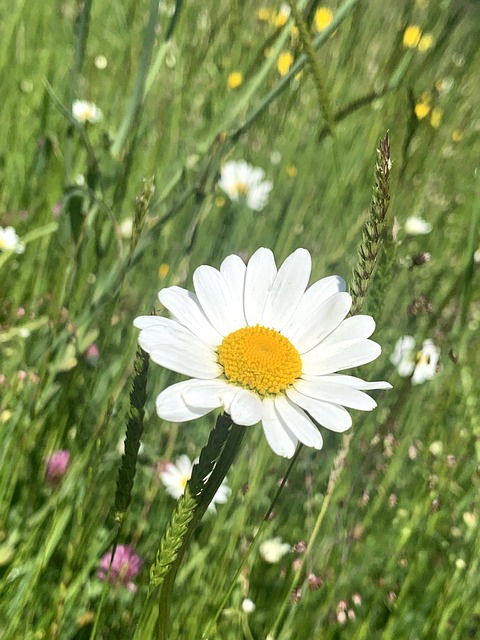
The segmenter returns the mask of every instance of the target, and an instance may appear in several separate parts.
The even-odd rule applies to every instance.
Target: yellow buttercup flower
[[[162,263],[159,268],[158,274],[160,279],[164,279],[167,275],[169,271],[169,265],[166,263]]]
[[[272,12],[271,10],[264,7],[260,8],[257,12],[257,16],[258,20],[263,21],[270,21],[270,20],[272,16]]]
[[[293,178],[297,176],[298,172],[298,170],[296,166],[294,165],[289,165],[286,169],[287,175],[291,178]]]
[[[334,14],[330,8],[325,6],[321,6],[316,10],[314,18],[314,22],[316,30],[320,32],[324,30],[329,26],[333,19]]]
[[[285,76],[290,69],[293,63],[294,59],[293,55],[289,52],[284,52],[280,54],[277,63],[277,69],[281,76]]]
[[[0,415],[0,422],[5,423],[9,420],[12,415],[12,413],[10,410],[6,409],[2,411]]]
[[[437,129],[440,127],[443,113],[441,109],[437,107],[431,110],[430,121],[431,126]]]
[[[463,138],[463,133],[458,129],[457,129],[453,131],[451,137],[453,142],[460,142]]]
[[[290,16],[290,8],[287,4],[283,4],[279,10],[278,14],[274,14],[272,21],[275,26],[279,28],[285,25],[288,20]]]
[[[235,71],[230,73],[227,79],[227,84],[230,89],[234,89],[239,87],[242,84],[243,80],[243,75],[240,71]]]
[[[432,34],[427,33],[422,36],[418,44],[418,50],[422,53],[427,51],[433,47],[434,41]]]
[[[419,43],[422,36],[422,32],[420,28],[416,25],[412,25],[407,27],[403,35],[403,43],[404,47],[409,48],[415,48]]]
[[[430,104],[429,104],[425,102],[420,102],[415,105],[415,109],[414,109],[417,119],[420,120],[424,119],[429,114],[431,109]]]

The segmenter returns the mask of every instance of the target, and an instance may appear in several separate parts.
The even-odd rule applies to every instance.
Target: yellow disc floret
[[[252,390],[262,396],[275,395],[282,393],[298,379],[302,372],[302,362],[298,351],[287,338],[275,330],[258,325],[241,328],[226,336],[218,348],[219,362],[223,366],[225,376],[230,383]]]

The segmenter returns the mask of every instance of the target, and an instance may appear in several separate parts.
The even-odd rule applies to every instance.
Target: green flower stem
[[[68,110],[69,116],[73,119],[71,112],[72,105],[77,96],[79,81],[83,65],[88,37],[91,11],[93,0],[85,0],[80,11],[80,14],[75,22],[76,28],[76,37],[73,64],[72,68]],[[69,184],[71,176],[73,163],[73,152],[72,137],[68,135],[65,148],[65,164],[64,183]]]
[[[331,135],[333,135],[333,131],[334,121],[328,91],[324,81],[318,58],[315,56],[315,52],[307,25],[302,15],[297,6],[296,0],[289,0],[289,5],[291,9],[292,16],[299,31],[300,39],[306,53],[320,104],[325,120],[326,124]]]
[[[246,432],[246,428],[233,423],[229,415],[225,414],[219,416],[206,445],[202,450],[198,463],[193,467],[191,479],[187,484],[184,494],[180,500],[162,539],[156,560],[150,571],[150,591],[143,607],[134,638],[140,640],[155,638],[164,640],[168,638],[169,621],[172,595],[176,577],[184,555],[195,530],[225,477],[238,452],[242,440]]]
[[[314,545],[332,497],[338,479],[345,465],[346,458],[349,450],[352,434],[350,433],[344,436],[342,447],[336,457],[334,462],[334,466],[330,476],[325,496],[307,545],[305,552],[302,557],[300,565],[295,571],[288,591],[279,610],[272,629],[267,636],[273,640],[276,639],[285,617],[286,609],[290,602],[292,593],[298,588],[304,575],[304,567]]]
[[[127,423],[125,443],[121,466],[119,470],[114,505],[114,519],[120,525],[122,524],[131,501],[131,497],[136,470],[137,460],[143,428],[144,408],[146,400],[146,394],[147,376],[149,364],[149,355],[138,346],[134,367],[134,375],[130,397],[130,409]]]
[[[135,119],[138,115],[144,100],[144,95],[145,83],[155,41],[155,32],[158,20],[158,14],[159,0],[151,0],[149,18],[144,38],[144,42],[134,89],[130,99],[126,114],[113,142],[111,149],[112,156],[119,159],[123,155],[125,142]]]
[[[134,373],[130,395],[130,408],[127,422],[125,444],[125,451],[122,457],[122,462],[118,473],[116,490],[114,502],[114,517],[117,527],[113,544],[108,572],[104,582],[100,600],[90,638],[92,640],[96,637],[98,627],[109,583],[110,574],[115,553],[120,540],[123,522],[131,502],[132,491],[136,472],[137,459],[143,428],[144,409],[146,398],[147,375],[149,366],[149,355],[138,347],[134,364]]]
[[[160,596],[159,613],[157,624],[157,640],[168,640],[169,616],[173,587],[180,564],[194,531],[220,486],[236,456],[246,431],[245,427],[234,424],[230,421],[231,425],[226,443],[214,469],[207,481],[201,494],[190,525],[185,535],[182,546],[175,561],[165,579]],[[229,416],[224,416],[223,420],[229,420]]]
[[[364,226],[362,240],[358,252],[358,261],[353,273],[350,288],[353,302],[350,314],[354,315],[361,310],[377,263],[378,257],[383,245],[386,217],[390,201],[390,177],[391,165],[389,136],[387,131],[386,137],[380,140],[374,174],[374,185],[369,215]]]
[[[125,143],[135,121],[139,114],[146,96],[151,88],[165,57],[168,47],[168,43],[178,22],[179,15],[183,4],[183,0],[178,0],[175,6],[175,10],[166,33],[165,41],[161,44],[152,68],[149,70],[156,37],[156,31],[158,19],[159,0],[151,0],[149,18],[145,34],[144,42],[134,89],[130,99],[126,114],[113,142],[111,152],[114,157],[119,159],[123,157],[125,150]]]
[[[287,481],[300,453],[304,447],[300,443],[293,457],[290,461],[289,465],[265,515],[252,540],[230,583],[229,587],[226,591],[218,607],[215,614],[211,619],[206,630],[203,632],[202,639],[207,640],[212,629],[224,609],[251,554],[256,547],[259,539],[273,511],[281,493],[286,485]]]

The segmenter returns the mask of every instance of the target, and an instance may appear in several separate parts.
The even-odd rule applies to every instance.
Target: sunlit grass
[[[308,26],[318,65],[315,70],[291,21],[278,23],[279,2],[262,7],[255,2],[183,3],[160,3],[136,2],[109,4],[99,1],[56,5],[16,3],[0,12],[2,139],[0,146],[0,226],[14,226],[26,252],[0,251],[0,637],[5,638],[90,638],[102,597],[96,632],[99,638],[132,638],[147,593],[150,567],[175,504],[159,480],[162,464],[185,453],[197,457],[214,423],[212,415],[182,426],[164,422],[155,414],[154,396],[177,377],[156,366],[149,370],[145,422],[130,506],[118,542],[131,545],[144,560],[134,591],[120,584],[104,586],[97,576],[100,560],[115,541],[114,494],[128,412],[137,334],[132,318],[160,308],[157,291],[173,284],[190,287],[193,270],[202,263],[217,266],[231,252],[247,257],[260,246],[272,247],[279,263],[298,246],[313,253],[313,279],[336,273],[350,281],[369,208],[378,141],[389,130],[392,160],[392,195],[381,257],[382,277],[374,278],[362,312],[374,314],[383,354],[363,377],[389,380],[395,389],[378,395],[379,408],[369,414],[355,413],[349,450],[294,595],[289,588],[324,501],[341,437],[324,431],[324,450],[303,449],[256,543],[279,536],[293,549],[274,564],[266,563],[255,546],[234,585],[232,581],[289,465],[272,453],[257,427],[249,428],[228,478],[232,498],[203,520],[190,545],[173,591],[171,638],[200,638],[210,625],[209,639],[267,638],[275,626],[277,639],[463,638],[479,634],[480,584],[478,579],[479,347],[478,265],[473,256],[479,245],[478,134],[479,14],[475,3],[400,2],[295,3]],[[261,212],[232,200],[217,186],[221,168],[228,160],[243,160],[263,169],[274,188]],[[439,370],[433,379],[416,386],[399,376],[389,359],[399,336],[433,339],[441,351]],[[68,470],[58,485],[46,479],[46,458],[59,449],[70,451]],[[71,115],[75,99],[93,101],[103,112],[102,122],[81,124]],[[427,235],[408,235],[404,224],[415,214],[433,226]],[[416,26],[432,38],[429,48],[405,39]],[[293,67],[279,69],[279,56],[286,52]],[[241,608],[245,597],[256,603],[251,614]],[[223,597],[232,586],[231,596],[219,612]]]

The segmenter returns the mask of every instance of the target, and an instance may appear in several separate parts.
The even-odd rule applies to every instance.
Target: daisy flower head
[[[167,491],[173,498],[178,499],[184,494],[185,488],[192,475],[192,471],[195,461],[192,462],[186,454],[182,454],[174,463],[168,462],[160,473],[160,478]],[[231,494],[231,490],[225,478],[216,493],[208,507],[209,512],[216,512],[215,504],[225,504]]]
[[[291,546],[283,541],[281,537],[276,537],[264,541],[259,548],[259,552],[261,556],[267,563],[274,564],[278,563],[284,555],[285,555],[291,550]]]
[[[431,339],[424,340],[421,350],[416,351],[415,347],[416,343],[412,336],[406,335],[400,338],[396,343],[390,361],[397,369],[398,374],[402,377],[411,377],[412,384],[417,385],[433,378],[436,374],[438,368],[440,351]]]
[[[264,180],[265,174],[264,170],[258,167],[254,167],[243,160],[237,161],[233,160],[228,162],[222,167],[219,183],[219,187],[227,194],[231,201],[236,202],[241,200],[245,200],[249,208],[255,211],[261,211],[267,203],[270,192],[273,187],[272,181]]]
[[[20,241],[20,239],[15,230],[13,226],[1,227],[0,225],[0,251],[6,251],[13,250],[17,253],[20,254],[24,253],[25,249],[25,244]]]
[[[80,100],[74,100],[72,107],[72,116],[80,123],[84,123],[88,122],[92,124],[99,123],[103,118],[103,114],[99,107],[92,102]]]
[[[407,235],[424,235],[429,234],[432,230],[432,225],[420,217],[418,216],[410,216],[405,223],[405,231]]]
[[[298,249],[288,257],[278,270],[271,249],[259,248],[246,265],[238,255],[228,255],[218,270],[210,266],[198,266],[193,277],[195,293],[175,286],[160,290],[159,299],[173,317],[139,316],[133,323],[140,329],[139,344],[151,356],[151,361],[191,378],[166,388],[156,399],[157,414],[165,420],[181,422],[199,418],[218,408],[223,408],[237,425],[249,426],[261,422],[268,443],[276,454],[291,458],[298,442],[320,450],[324,441],[314,421],[332,431],[343,432],[351,426],[352,419],[345,407],[369,411],[377,405],[364,391],[391,388],[389,382],[369,382],[337,372],[371,362],[381,354],[381,346],[368,339],[375,329],[373,317],[362,315],[347,318],[352,302],[343,279],[337,276],[325,277],[307,288],[311,270],[311,255],[306,249]]]

